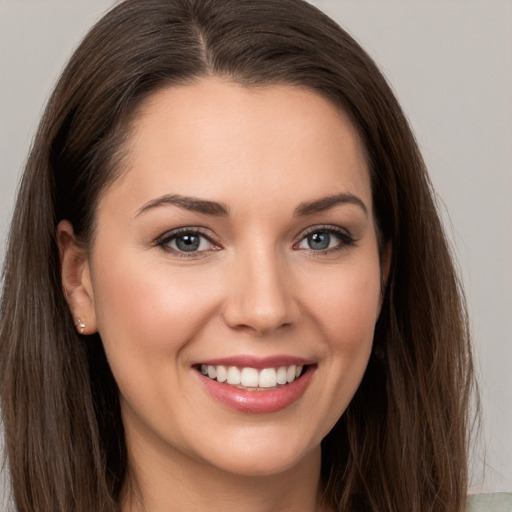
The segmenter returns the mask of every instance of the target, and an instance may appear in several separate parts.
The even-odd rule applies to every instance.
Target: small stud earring
[[[85,321],[83,321],[79,318],[78,318],[75,323],[75,326],[79,328],[80,332],[80,334],[82,334],[84,333],[85,325],[86,327]]]

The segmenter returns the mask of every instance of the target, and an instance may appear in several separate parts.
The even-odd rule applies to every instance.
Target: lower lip
[[[297,401],[304,393],[311,380],[315,367],[309,365],[306,372],[298,379],[277,389],[266,391],[247,391],[209,378],[196,371],[202,383],[213,398],[222,404],[236,411],[248,413],[270,413],[279,411],[288,407]]]

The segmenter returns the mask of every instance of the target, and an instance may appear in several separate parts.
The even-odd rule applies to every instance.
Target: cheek
[[[193,336],[202,323],[201,319],[208,315],[215,307],[216,298],[213,287],[199,287],[197,272],[179,272],[161,263],[149,263],[139,256],[127,254],[115,255],[116,266],[107,265],[95,269],[95,306],[98,319],[98,328],[103,340],[106,350],[131,349],[123,357],[132,356],[135,361],[140,358],[147,359],[152,355],[176,354]]]
[[[361,346],[372,342],[375,324],[379,314],[380,294],[380,268],[377,261],[370,264],[349,266],[345,269],[339,269],[331,274],[318,275],[313,290],[309,299],[309,303],[319,324],[324,330],[324,334],[330,342],[331,350],[358,350]]]
[[[342,414],[352,399],[364,375],[372,349],[375,325],[379,313],[380,291],[380,268],[377,261],[369,264],[347,267],[346,271],[340,268],[329,278],[322,281],[320,275],[316,281],[315,292],[310,295],[310,309],[325,342],[323,349],[323,368],[326,377],[322,385],[321,395],[330,399],[325,400],[324,412],[326,420],[321,434],[325,436]]]

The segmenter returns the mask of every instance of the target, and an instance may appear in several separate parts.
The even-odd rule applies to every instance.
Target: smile
[[[236,412],[259,414],[266,413],[273,413],[285,410],[300,400],[310,384],[317,369],[317,365],[312,361],[295,358],[277,356],[269,358],[260,359],[248,357],[235,357],[213,361],[207,361],[193,365],[195,372],[208,395],[216,402]]]
[[[304,365],[294,365],[264,368],[260,369],[249,367],[239,368],[235,366],[213,365],[201,364],[200,369],[201,373],[213,380],[250,391],[262,391],[275,389],[293,382],[300,377],[304,369]]]

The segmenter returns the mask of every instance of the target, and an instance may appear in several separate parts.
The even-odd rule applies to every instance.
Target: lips
[[[236,357],[224,359],[206,361],[193,365],[201,382],[213,399],[229,408],[240,412],[253,413],[266,413],[277,412],[290,406],[302,396],[310,382],[317,365],[305,359],[277,356],[272,358]]]

